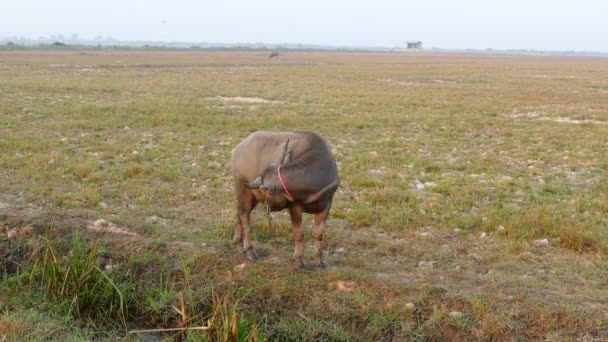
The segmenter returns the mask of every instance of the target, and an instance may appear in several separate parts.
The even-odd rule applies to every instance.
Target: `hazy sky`
[[[608,51],[608,0],[419,0],[415,1],[379,0],[370,1],[348,0],[311,0],[301,1],[279,0],[167,0],[163,1],[123,0],[0,0],[0,37],[15,36],[39,37],[62,34],[67,37],[76,32],[81,37],[110,36],[123,40],[155,40],[231,42],[300,43],[355,46],[402,46],[406,40],[422,40],[425,47],[458,48],[518,48],[548,50],[583,50]]]

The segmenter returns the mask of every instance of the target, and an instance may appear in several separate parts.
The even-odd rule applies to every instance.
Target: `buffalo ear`
[[[259,189],[262,184],[262,182],[261,177],[257,177],[255,180],[250,183],[247,184],[247,187],[250,189]]]

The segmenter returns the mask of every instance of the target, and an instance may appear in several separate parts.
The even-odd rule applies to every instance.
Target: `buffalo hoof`
[[[298,270],[303,271],[307,271],[311,270],[311,269],[310,265],[304,264],[298,264],[297,266]]]
[[[252,249],[251,249],[246,252],[247,256],[247,260],[254,262],[255,261],[259,260],[260,258],[256,252]]]
[[[298,269],[302,271],[306,270],[310,270],[310,265],[309,265],[302,259],[296,259],[295,261],[295,265]]]
[[[313,268],[314,268],[318,270],[322,270],[327,268],[328,266],[328,265],[322,262],[318,262],[318,263],[313,264]]]

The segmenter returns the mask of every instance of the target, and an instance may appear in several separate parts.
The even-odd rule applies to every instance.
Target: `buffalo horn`
[[[255,180],[250,183],[247,184],[247,187],[250,189],[259,189],[260,185],[262,184],[261,177],[257,177]]]

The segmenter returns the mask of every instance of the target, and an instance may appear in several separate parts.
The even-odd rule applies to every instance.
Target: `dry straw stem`
[[[178,331],[182,332],[189,331],[208,331],[210,327],[184,327],[182,328],[172,328],[156,329],[136,330],[132,330],[128,332],[131,334],[147,333],[154,332],[173,332]]]

